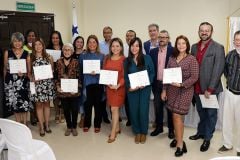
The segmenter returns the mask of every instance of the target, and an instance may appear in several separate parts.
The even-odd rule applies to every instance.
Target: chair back
[[[15,152],[15,154],[19,154],[20,158],[22,154],[23,155],[27,155],[32,153],[33,151],[31,141],[32,143],[32,136],[31,132],[28,127],[24,125],[17,122],[11,120],[5,119],[0,118],[0,126],[4,139],[6,142],[9,152]]]

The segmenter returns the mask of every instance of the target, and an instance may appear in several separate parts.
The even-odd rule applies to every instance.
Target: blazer
[[[157,81],[158,63],[158,56],[159,48],[155,48],[151,50],[149,54],[153,62],[155,70],[155,74],[154,81]],[[170,42],[167,47],[167,53],[165,63],[165,68],[166,68],[170,57],[172,56],[174,48],[172,46]]]
[[[223,91],[223,89],[221,81],[221,75],[222,75],[224,71],[225,59],[225,54],[224,47],[220,44],[212,40],[209,45],[204,55],[201,65],[199,66],[200,70],[200,76],[199,74],[200,84],[202,92],[206,91],[208,89],[213,89],[213,94],[215,94],[219,93]],[[196,57],[198,48],[197,50],[198,43],[195,44],[191,46],[191,54],[195,56]]]
[[[147,56],[150,52],[150,47],[151,43],[149,39],[148,41],[144,42],[144,49]]]

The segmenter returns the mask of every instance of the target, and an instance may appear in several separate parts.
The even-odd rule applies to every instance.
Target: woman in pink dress
[[[110,143],[114,142],[116,137],[119,132],[120,134],[119,117],[119,108],[124,105],[125,99],[125,94],[124,75],[124,71],[123,62],[125,58],[123,54],[123,44],[120,38],[115,38],[111,40],[109,48],[109,55],[106,56],[104,63],[103,69],[107,70],[118,71],[118,78],[117,85],[108,85],[106,88],[107,100],[107,104],[111,107],[112,117],[112,128],[111,133],[107,142]]]

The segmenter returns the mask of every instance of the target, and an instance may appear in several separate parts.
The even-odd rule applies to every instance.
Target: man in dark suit
[[[200,148],[200,151],[204,152],[207,151],[210,145],[210,141],[213,136],[215,130],[215,126],[217,121],[217,109],[213,108],[208,108],[208,106],[203,106],[198,95],[203,94],[208,99],[210,95],[214,95],[218,96],[223,90],[221,79],[224,70],[225,58],[224,47],[220,44],[212,40],[213,27],[209,22],[204,22],[200,24],[198,33],[200,38],[200,41],[192,46],[191,50],[192,54],[196,57],[199,64],[200,72],[199,79],[195,86],[195,93],[194,97],[196,101],[196,105],[198,113],[200,118],[200,122],[198,124],[197,133],[194,135],[189,137],[189,139],[194,140],[200,139],[200,138],[204,139],[203,143]]]
[[[154,96],[155,117],[156,128],[155,129],[150,135],[152,136],[156,136],[161,133],[163,132],[163,125],[164,107],[164,103],[161,99],[160,96],[162,91],[163,83],[163,69],[166,68],[169,58],[172,55],[173,51],[173,47],[172,47],[170,42],[169,41],[169,33],[165,30],[161,30],[159,36],[159,47],[157,48],[152,49],[149,54],[151,57],[154,64],[155,70],[155,76],[153,84],[152,89]],[[167,109],[168,121],[168,127],[169,131],[168,136],[170,139],[174,138],[174,133],[172,117],[172,113],[168,110]]]
[[[147,55],[151,52],[149,51],[155,48],[159,47],[159,42],[158,38],[159,34],[159,26],[156,24],[150,24],[148,27],[148,29],[150,40],[149,40],[145,42],[144,43],[144,50]]]

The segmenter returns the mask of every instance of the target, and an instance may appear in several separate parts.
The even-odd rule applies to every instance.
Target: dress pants
[[[164,110],[164,103],[161,99],[161,94],[163,86],[162,81],[154,81],[152,90],[154,95],[154,102],[155,114],[155,118],[156,128],[161,129],[163,128]],[[174,130],[172,116],[172,112],[167,109],[167,118],[168,128],[171,132],[172,131]]]
[[[202,105],[199,95],[195,94],[194,96],[196,101],[196,105],[200,120],[198,124],[197,133],[198,134],[204,136],[204,140],[211,140],[212,136],[213,138],[213,133],[214,133],[217,120],[217,109],[211,108],[203,108]]]
[[[61,98],[61,101],[64,112],[65,120],[66,118],[67,128],[70,129],[76,129],[77,125],[78,111],[79,110],[78,103],[78,97],[69,97],[65,98]]]
[[[240,95],[236,95],[231,92],[232,91],[226,90],[225,93],[224,103],[223,120],[223,126],[222,130],[223,136],[223,145],[229,149],[233,147],[233,133],[236,129],[237,134],[236,135],[236,151],[239,152],[240,152],[240,136],[239,138],[240,132],[240,104]]]
[[[86,87],[86,92],[87,98],[84,104],[85,117],[84,120],[84,127],[90,128],[91,127],[92,111],[92,107],[94,107],[95,116],[94,119],[94,127],[97,128],[101,128],[102,116],[101,104],[101,100],[103,92],[103,88],[101,85],[97,84],[92,84],[87,86]]]

